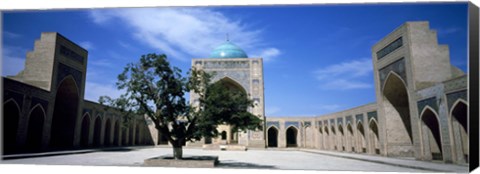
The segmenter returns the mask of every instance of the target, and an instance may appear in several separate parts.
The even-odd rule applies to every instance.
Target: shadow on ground
[[[124,147],[120,147],[118,148],[112,148],[98,149],[98,151],[113,152],[123,152],[134,151],[137,149]]]
[[[269,169],[275,169],[275,166],[267,165],[262,165],[251,163],[240,162],[228,160],[223,160],[219,162],[220,163],[216,165],[216,167],[221,168],[252,168]]]

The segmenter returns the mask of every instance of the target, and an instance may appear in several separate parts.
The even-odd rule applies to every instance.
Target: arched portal
[[[329,131],[327,126],[324,126],[324,142],[323,140],[324,149],[329,150],[327,149],[331,149],[330,138]]]
[[[102,143],[106,146],[110,146],[111,144],[111,124],[110,119],[107,119],[106,123],[105,124],[104,139],[104,143]]]
[[[20,109],[18,105],[15,101],[11,100],[9,100],[4,104],[3,123],[3,148],[4,146],[3,153],[6,154],[10,154],[14,152],[15,152],[17,146],[16,141],[18,128],[20,113]]]
[[[135,145],[134,142],[135,144],[134,139],[135,141],[134,137],[135,139],[134,132],[134,125],[133,121],[130,125],[129,132],[129,144],[131,145]]]
[[[386,125],[387,131],[389,135],[387,135],[387,143],[396,144],[402,144],[402,148],[407,150],[409,152],[393,152],[403,156],[413,156],[413,147],[412,130],[410,114],[409,103],[409,98],[406,86],[398,75],[392,72],[391,72],[385,82],[383,90],[383,108],[385,113],[386,121]]]
[[[125,127],[122,126],[122,146],[127,146],[128,144],[128,133],[127,129],[129,128]]]
[[[454,147],[457,155],[457,159],[460,163],[461,162],[469,163],[469,150],[468,117],[468,107],[465,102],[461,101],[459,101],[453,108],[451,114],[452,133],[454,138]]]
[[[350,123],[348,123],[347,126],[347,148],[351,149],[350,150],[350,151],[355,152],[355,141],[354,136],[353,129]]]
[[[268,147],[278,147],[278,132],[277,128],[276,128],[272,126],[272,127],[269,128],[267,132],[269,133],[267,133],[268,139]]]
[[[226,131],[222,131],[221,134],[221,140],[226,140],[227,139],[227,135]]]
[[[339,144],[338,144],[340,148],[339,149],[339,150],[344,151],[345,151],[344,136],[344,132],[343,127],[342,125],[338,125],[339,135],[338,133],[339,139]]]
[[[135,138],[135,143],[136,145],[140,145],[141,144],[140,139],[141,139],[140,128],[140,124],[138,124],[136,125]]]
[[[376,121],[372,119],[369,124],[369,138],[370,140],[369,144],[371,152],[371,153],[380,154],[380,151],[378,135],[378,128],[377,123]]]
[[[89,145],[90,126],[90,116],[87,112],[87,114],[85,114],[82,120],[81,135],[80,145],[83,147],[88,147]]]
[[[96,120],[95,118],[94,129],[94,138],[93,142],[94,146],[99,147],[97,146],[101,146],[101,140],[102,136],[101,138],[102,126],[102,121],[100,117],[101,116],[97,116]]]
[[[422,114],[421,116],[422,124],[422,136],[423,136],[422,140],[424,151],[425,156],[428,160],[431,157],[432,160],[443,160],[441,141],[441,137],[439,123],[435,113],[429,108],[426,108]]]
[[[118,119],[116,122],[115,120],[114,131],[114,143],[113,141],[114,146],[119,146],[120,144],[120,125]]]
[[[37,151],[41,150],[42,146],[43,131],[45,116],[45,110],[39,105],[38,105],[34,107],[34,108],[31,112],[29,118],[28,124],[28,128],[26,146],[29,152],[30,151]]]
[[[55,102],[53,115],[51,129],[51,135],[50,144],[52,148],[57,149],[62,149],[69,148],[73,147],[73,142],[75,126],[75,121],[77,117],[77,113],[79,101],[79,94],[77,85],[72,77],[68,75],[58,86],[55,97]]]
[[[334,126],[332,125],[330,130],[331,132],[331,137],[330,135],[331,139],[331,145],[334,147],[331,149],[335,150],[338,150],[337,141],[337,133]]]
[[[365,134],[365,130],[363,126],[362,122],[357,122],[357,131],[358,147],[358,151],[364,153],[366,153],[366,145]]]
[[[324,149],[323,142],[324,144],[324,137],[323,128],[321,125],[318,129],[319,133],[318,146],[319,149]]]
[[[295,127],[291,126],[293,127],[289,127],[286,132],[286,147],[295,147],[299,146],[297,144],[297,137],[298,131]]]

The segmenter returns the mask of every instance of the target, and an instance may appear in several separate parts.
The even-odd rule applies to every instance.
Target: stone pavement
[[[424,170],[440,172],[457,172],[468,173],[469,169],[467,165],[462,165],[448,164],[441,162],[433,162],[423,161],[412,159],[405,159],[389,157],[374,155],[358,154],[354,153],[347,153],[327,151],[312,149],[298,149],[301,151],[319,154],[339,157],[343,158],[360,160],[389,165],[401,167],[406,167],[408,168]]]
[[[368,171],[391,172],[459,172],[464,173],[468,172],[468,167],[449,164],[434,163],[421,161],[400,159],[349,153],[332,152],[309,149],[253,149],[246,151],[217,151],[189,148],[185,148],[183,152],[184,156],[202,155],[212,155],[219,156],[220,164],[216,167],[221,168],[242,168],[265,169],[282,169],[305,170],[340,171]],[[78,153],[78,151],[64,151],[62,155],[58,152],[53,156],[44,154],[35,158],[31,153],[26,159],[18,157],[2,161],[2,163],[11,164],[35,164],[58,165],[77,165],[100,166],[143,166],[143,160],[162,155],[172,154],[172,149],[169,147],[154,147],[148,147],[113,148],[97,149],[92,149],[88,152]]]

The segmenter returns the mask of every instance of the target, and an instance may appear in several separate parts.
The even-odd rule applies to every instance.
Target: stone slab
[[[183,159],[179,160],[175,160],[172,155],[165,155],[167,156],[162,156],[151,158],[144,160],[144,166],[149,166],[166,167],[170,167],[191,168],[211,168],[215,167],[215,165],[219,163],[218,156],[191,156],[183,157]]]

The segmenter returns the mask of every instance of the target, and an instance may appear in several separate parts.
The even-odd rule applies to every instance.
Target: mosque
[[[223,81],[231,88],[247,93],[255,104],[249,111],[264,121],[263,130],[234,133],[228,125],[218,126],[221,136],[185,144],[189,147],[211,148],[216,147],[239,148],[310,148],[348,153],[362,153],[393,157],[408,157],[420,160],[441,161],[448,163],[468,164],[469,147],[468,124],[468,103],[467,74],[451,64],[448,45],[438,45],[436,31],[429,28],[429,22],[407,22],[395,29],[372,47],[372,60],[374,71],[376,102],[334,113],[312,117],[286,117],[276,118],[265,115],[263,59],[250,57],[240,48],[233,43],[228,41],[213,50],[208,58],[192,58],[192,66],[208,72],[216,72],[212,82]],[[168,145],[165,139],[155,129],[149,119],[141,116],[129,121],[124,120],[116,110],[106,110],[104,106],[84,99],[85,78],[88,52],[73,42],[58,33],[42,33],[40,39],[35,41],[34,50],[28,53],[24,70],[17,75],[3,78],[3,87],[4,154],[8,154],[65,149],[93,148],[98,147],[144,145]],[[198,95],[191,92],[190,101],[192,105],[198,105]]]

